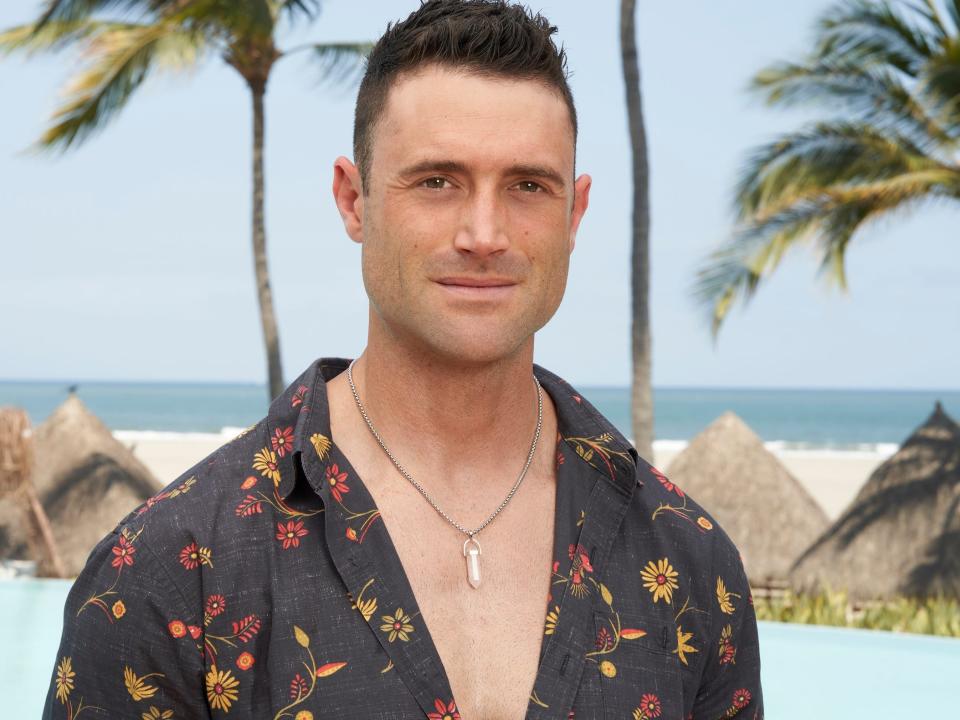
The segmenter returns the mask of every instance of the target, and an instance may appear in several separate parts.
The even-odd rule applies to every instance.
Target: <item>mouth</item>
[[[445,277],[434,281],[443,289],[460,297],[478,299],[499,299],[507,296],[517,286],[517,282],[508,278],[486,277]]]

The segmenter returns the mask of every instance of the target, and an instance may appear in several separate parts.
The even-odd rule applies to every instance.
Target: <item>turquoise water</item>
[[[928,718],[957,717],[956,681],[960,676],[960,639],[859,630],[763,622],[759,624],[761,659],[766,715],[771,720],[826,720]],[[5,664],[0,674],[0,706],[2,717],[31,718],[39,717],[54,667],[62,624],[62,610],[70,585],[69,581],[0,581],[0,647]]]
[[[933,391],[674,388],[655,388],[655,437],[660,440],[688,441],[727,409],[734,411],[767,442],[781,442],[786,447],[801,447],[871,450],[883,445],[901,443],[932,411],[936,400],[940,399],[948,413],[960,420],[960,391]],[[266,393],[263,386],[254,384],[180,383],[119,383],[87,382],[79,383],[79,397],[113,430],[185,432],[220,432],[224,427],[241,428],[253,424],[266,412]],[[14,404],[25,408],[35,424],[43,420],[65,397],[66,382],[22,382],[0,381],[0,405]],[[583,387],[578,389],[629,438],[630,431],[628,388]]]

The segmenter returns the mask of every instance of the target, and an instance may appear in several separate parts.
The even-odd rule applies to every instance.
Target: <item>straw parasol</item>
[[[665,471],[667,476],[713,516],[728,534],[740,551],[748,578],[753,586],[763,586],[785,581],[791,562],[830,524],[825,512],[800,483],[763,444],[762,440],[733,412],[727,410],[692,440],[673,460]]]
[[[58,576],[64,576],[65,570],[56,546],[48,519],[31,480],[33,465],[33,441],[29,418],[26,412],[19,408],[5,407],[0,409],[0,560],[25,560],[33,558],[45,560],[50,571]]]
[[[925,597],[940,594],[960,598],[960,426],[947,415],[938,401],[933,412],[923,424],[913,432],[896,453],[874,471],[858,494],[837,521],[798,558],[790,573],[791,584],[799,591],[810,591],[827,586],[833,589],[845,588],[851,597],[859,600],[886,599],[896,596]]]
[[[35,453],[34,482],[50,522],[68,574],[75,575],[80,571],[94,545],[112,530],[123,517],[160,489],[159,484],[146,467],[121,443],[114,438],[110,431],[84,404],[77,395],[71,392],[67,399],[34,431]]]

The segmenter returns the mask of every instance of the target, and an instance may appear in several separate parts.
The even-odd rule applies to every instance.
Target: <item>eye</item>
[[[531,181],[522,181],[513,186],[524,192],[540,192],[544,190],[542,186],[535,182]]]
[[[421,186],[429,189],[440,190],[446,188],[447,181],[445,178],[437,176],[438,177],[432,177],[425,180],[420,183]]]

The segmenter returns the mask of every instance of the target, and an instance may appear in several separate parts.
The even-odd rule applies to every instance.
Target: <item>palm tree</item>
[[[632,320],[632,395],[631,399],[633,440],[639,455],[653,463],[653,403],[651,383],[651,344],[649,300],[649,227],[650,223],[647,149],[642,110],[638,54],[636,44],[635,15],[636,0],[621,0],[620,11],[621,57],[625,86],[628,123],[632,154],[633,207],[632,218],[632,271],[631,294]]]
[[[79,145],[118,114],[146,78],[154,71],[192,68],[214,53],[240,74],[250,91],[253,114],[253,146],[252,231],[254,266],[268,370],[268,389],[271,398],[280,394],[284,387],[277,325],[267,264],[264,213],[264,98],[271,71],[278,60],[306,50],[318,64],[321,77],[340,82],[353,78],[370,46],[366,43],[334,43],[302,45],[284,52],[277,48],[274,35],[280,22],[314,21],[320,12],[320,0],[49,0],[37,22],[0,32],[0,52],[23,51],[30,54],[78,45],[83,63],[66,85],[66,97],[54,113],[51,126],[39,137],[38,148],[64,151]],[[111,20],[102,16],[109,10],[120,11],[120,17]]]
[[[800,63],[779,62],[757,73],[749,88],[764,97],[769,105],[817,104],[835,114],[782,137],[753,151],[736,186],[734,206],[738,219],[732,238],[712,254],[698,272],[693,294],[707,307],[714,341],[735,297],[743,293],[745,303],[751,298],[761,280],[771,275],[790,246],[815,239],[821,256],[818,271],[846,292],[845,254],[849,243],[873,222],[898,210],[912,210],[929,200],[960,200],[960,168],[957,163],[957,144],[960,137],[960,0],[946,0],[946,19],[934,1],[888,3],[884,0],[849,0],[831,8],[818,20],[813,51]]]

